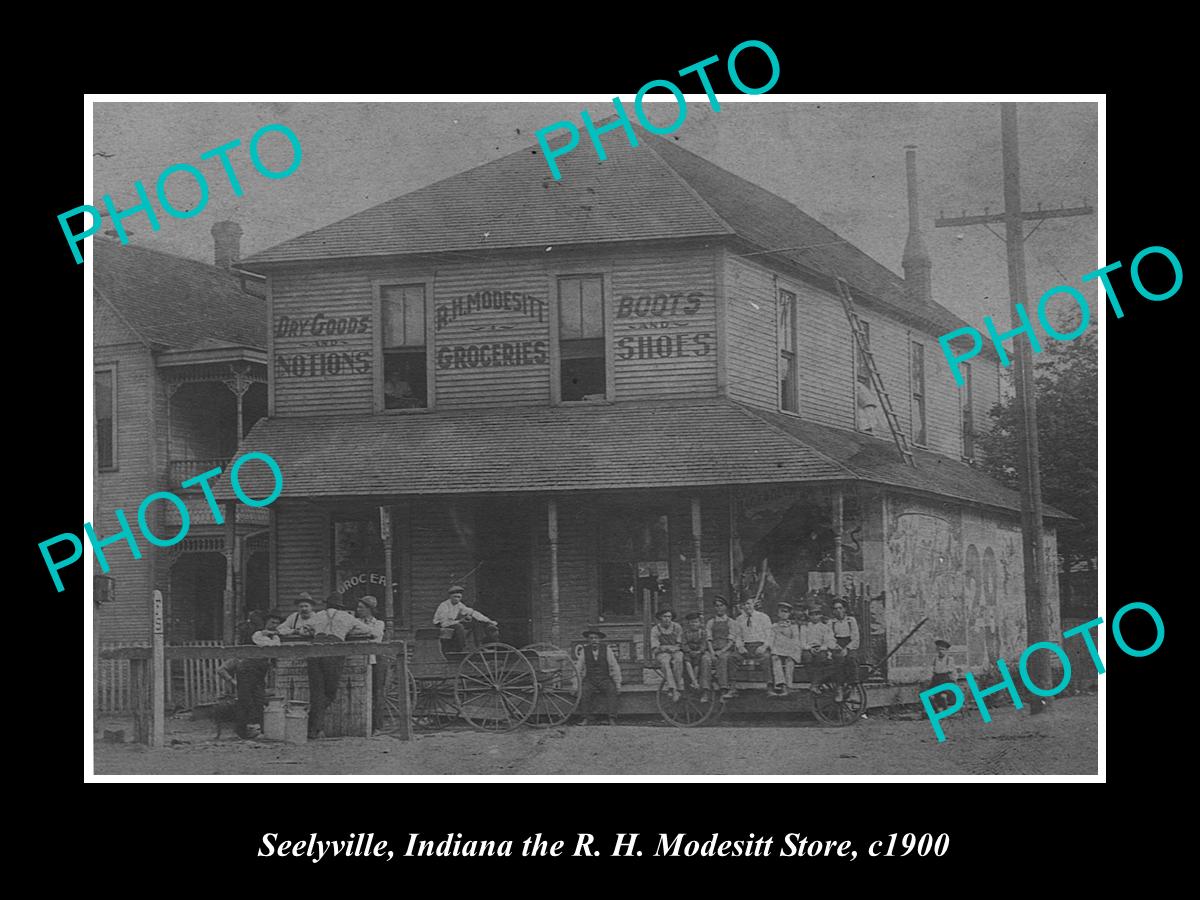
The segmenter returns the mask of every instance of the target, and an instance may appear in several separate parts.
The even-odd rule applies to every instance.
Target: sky
[[[434,182],[536,144],[535,131],[563,119],[578,122],[585,107],[597,121],[613,112],[606,101],[518,102],[498,98],[493,102],[256,102],[252,103],[108,102],[94,104],[94,204],[107,192],[120,209],[135,203],[134,182],[141,179],[150,194],[161,170],[176,163],[194,164],[208,175],[210,198],[204,211],[186,220],[160,215],[161,230],[153,232],[144,215],[126,220],[134,244],[212,262],[211,224],[230,218],[242,225],[244,256]],[[979,327],[985,314],[1009,321],[1005,245],[984,227],[934,228],[936,216],[1003,210],[998,103],[828,103],[748,102],[722,95],[720,112],[711,110],[704,96],[689,97],[686,118],[673,135],[682,147],[789,200],[898,274],[908,226],[904,145],[917,144],[921,234],[932,259],[934,299]],[[1095,103],[1018,104],[1023,207],[1097,205],[1097,111]],[[1099,267],[1096,215],[1046,220],[1026,242],[1029,296],[1034,298]],[[291,177],[270,181],[256,174],[247,157],[250,137],[263,125],[285,123],[301,141],[304,161]],[[215,160],[200,162],[199,153],[239,138],[243,144],[230,154],[246,192],[235,198]],[[286,140],[275,134],[261,144],[266,165],[281,170],[291,159]],[[174,206],[187,209],[199,200],[188,176],[171,178],[168,194]],[[671,108],[648,105],[652,121],[668,123],[676,110]],[[593,154],[585,132],[575,154]],[[1095,285],[1084,291],[1095,308]],[[619,130],[605,136],[605,142],[622,139]]]

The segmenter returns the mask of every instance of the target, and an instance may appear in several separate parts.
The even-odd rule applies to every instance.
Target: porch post
[[[392,537],[393,533],[391,511],[390,506],[382,505],[379,507],[380,523],[380,533],[384,551],[385,584],[382,615],[385,625],[385,640],[391,640],[395,632],[395,627],[393,621],[393,554]]]
[[[844,499],[842,490],[839,486],[835,491],[833,501],[834,556],[834,594],[836,599],[841,599],[842,595],[843,567],[842,540],[844,524]]]
[[[235,613],[236,529],[237,503],[231,500],[225,502],[225,544],[224,555],[226,559],[226,580],[223,598],[223,625],[222,630],[223,644],[233,644],[235,637],[234,623]]]
[[[547,501],[547,518],[550,559],[551,630],[551,637],[550,642],[556,646],[560,645],[560,593],[558,563],[558,514],[556,500],[552,498]]]
[[[702,583],[702,527],[700,498],[694,495],[691,499],[691,523],[693,546],[693,582],[698,603],[698,609],[703,620],[704,610],[704,595]]]

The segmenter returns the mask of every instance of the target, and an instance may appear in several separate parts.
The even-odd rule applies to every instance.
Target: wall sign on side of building
[[[276,316],[273,326],[273,335],[278,347],[273,364],[275,378],[318,378],[365,374],[371,370],[372,349],[361,348],[362,340],[371,336],[371,315],[344,316],[332,315],[323,310],[309,316]],[[278,342],[282,342],[286,345],[281,349]],[[300,349],[306,352],[289,352]]]

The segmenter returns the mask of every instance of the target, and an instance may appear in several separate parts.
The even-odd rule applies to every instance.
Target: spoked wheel
[[[838,684],[830,679],[819,684],[814,692],[813,703],[814,714],[821,723],[831,726],[844,726],[853,724],[866,712],[867,706],[866,688],[859,682],[852,682],[842,685],[842,700],[837,699]]]
[[[565,724],[575,712],[581,700],[582,681],[574,662],[568,652],[548,643],[535,643],[522,649],[521,653],[531,658],[537,673],[538,688],[535,708],[526,723],[534,727],[551,727]]]
[[[679,701],[674,701],[665,681],[660,686],[656,696],[660,713],[666,721],[677,727],[692,727],[700,725],[709,720],[718,710],[720,702],[715,691],[710,691],[708,702],[702,701],[702,691],[690,687],[680,691]]]
[[[399,729],[401,720],[401,705],[400,688],[396,664],[392,661],[389,666],[381,712],[382,721],[379,723],[378,730],[387,733],[393,733]],[[417,691],[416,684],[411,671],[407,671],[408,708],[413,724],[417,725],[415,712]]]
[[[411,702],[412,718],[414,727],[421,730],[436,730],[447,727],[455,722],[459,716],[458,703],[453,683],[450,679],[441,677],[427,677],[415,678],[410,671],[409,675],[412,686],[413,698]]]
[[[494,643],[475,649],[461,662],[454,683],[454,692],[459,712],[477,730],[499,732],[513,730],[531,717],[538,702],[538,676],[533,664],[525,654],[510,645]]]

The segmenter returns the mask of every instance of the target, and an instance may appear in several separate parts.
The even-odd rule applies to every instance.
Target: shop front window
[[[600,575],[601,583],[599,616],[601,621],[640,621],[671,603],[670,553],[669,518],[660,512],[634,509],[608,510],[602,517],[600,541]]]
[[[363,595],[373,595],[378,602],[376,615],[382,618],[384,614],[386,589],[384,546],[380,534],[380,524],[378,510],[360,515],[335,518],[332,527],[332,557],[335,582],[332,589],[352,605]]]

